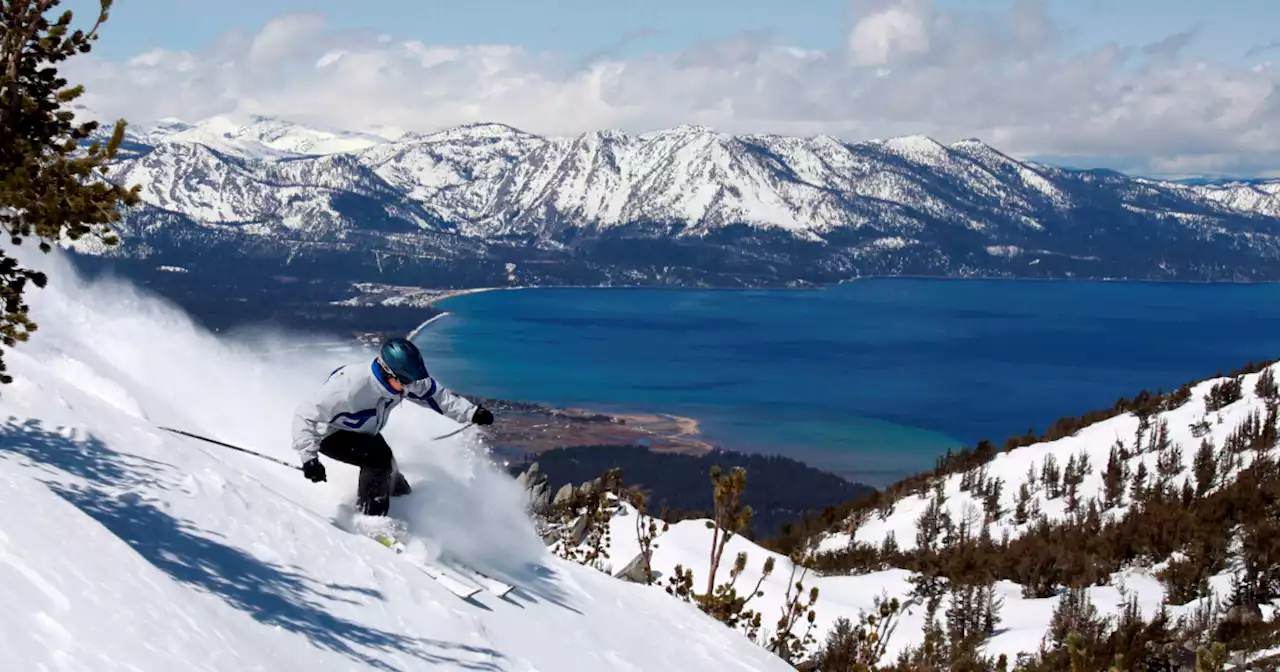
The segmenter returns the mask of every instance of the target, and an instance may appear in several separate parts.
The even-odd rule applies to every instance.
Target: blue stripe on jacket
[[[340,423],[344,426],[353,429],[358,429],[370,420],[376,416],[377,412],[374,408],[353,413],[342,412],[336,415],[330,420],[330,424],[335,424],[339,419],[347,418]]]
[[[378,364],[376,358],[371,364],[372,371],[375,377],[387,391],[393,394],[398,394],[395,389],[391,387]]]
[[[437,382],[432,378],[430,390],[424,395],[417,395],[412,393],[408,393],[409,397],[415,400],[426,402],[430,408],[443,415],[444,411],[434,399],[434,395],[437,391]]]

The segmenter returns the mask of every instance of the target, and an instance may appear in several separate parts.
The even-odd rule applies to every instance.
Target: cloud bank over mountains
[[[1067,27],[1055,23],[1041,0],[1018,0],[1006,13],[943,12],[929,0],[854,0],[847,38],[838,50],[799,49],[757,32],[694,44],[680,51],[617,55],[605,49],[588,60],[501,44],[444,45],[393,39],[368,31],[332,30],[321,14],[290,14],[272,20],[256,34],[230,32],[200,52],[151,50],[119,63],[88,54],[66,64],[67,75],[89,89],[82,102],[100,115],[142,121],[171,117],[192,121],[222,114],[281,116],[316,126],[361,130],[429,132],[472,122],[501,122],[540,135],[567,136],[604,128],[636,132],[697,123],[730,133],[829,134],[848,141],[922,133],[945,143],[975,136],[1019,158],[1043,158],[1154,175],[1220,174],[1267,175],[1280,153],[1280,100],[1272,50],[1241,45],[1248,65],[1196,61],[1183,53],[1195,35],[1181,32],[1147,44],[1109,44],[1083,51],[1066,48]],[[110,22],[102,39],[112,39]]]

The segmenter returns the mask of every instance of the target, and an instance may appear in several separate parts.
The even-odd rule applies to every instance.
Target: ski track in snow
[[[458,427],[452,421],[406,403],[386,431],[415,492],[392,505],[417,532],[432,534],[452,553],[520,586],[503,600],[484,592],[464,602],[376,541],[340,530],[333,520],[354,491],[356,470],[328,460],[329,482],[315,485],[280,465],[164,432],[156,424],[180,427],[293,462],[288,433],[293,405],[340,361],[361,361],[368,352],[273,347],[281,342],[233,343],[201,332],[174,308],[115,281],[83,286],[56,254],[36,258],[13,249],[22,264],[49,272],[49,287],[31,292],[32,318],[41,326],[29,342],[4,353],[15,383],[0,391],[0,604],[0,646],[7,669],[100,672],[180,669],[201,671],[294,670],[787,670],[788,665],[704,614],[656,589],[627,583],[551,556],[531,529],[517,485],[472,452],[481,447],[474,429],[432,446],[415,441]]]

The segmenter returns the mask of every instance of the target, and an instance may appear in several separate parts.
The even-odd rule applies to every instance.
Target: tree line
[[[540,471],[548,476],[547,484],[553,494],[566,483],[583,484],[611,468],[621,469],[628,481],[645,491],[651,509],[669,522],[690,518],[709,517],[714,507],[713,496],[703,485],[713,466],[728,470],[740,466],[750,475],[752,484],[743,501],[755,511],[749,525],[741,533],[751,539],[778,534],[784,525],[800,519],[805,514],[814,515],[826,508],[873,491],[870,486],[855,483],[788,457],[718,450],[699,456],[654,451],[636,445],[598,445],[559,448],[526,457],[524,461],[509,468],[513,474],[523,471],[529,461],[537,461]]]

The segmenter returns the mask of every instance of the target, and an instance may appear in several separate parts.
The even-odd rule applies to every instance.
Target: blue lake
[[[987,438],[998,442],[1033,427],[1038,432],[1060,417],[1107,406],[1142,389],[1169,388],[1258,360],[1280,357],[1280,285],[1235,285],[977,280],[875,279],[813,291],[742,291],[641,289],[537,289],[487,292],[452,298],[438,305],[451,313],[430,325],[417,339],[435,376],[467,393],[604,411],[664,412],[700,420],[703,438],[730,450],[780,453],[877,486],[929,466],[940,453]]]

